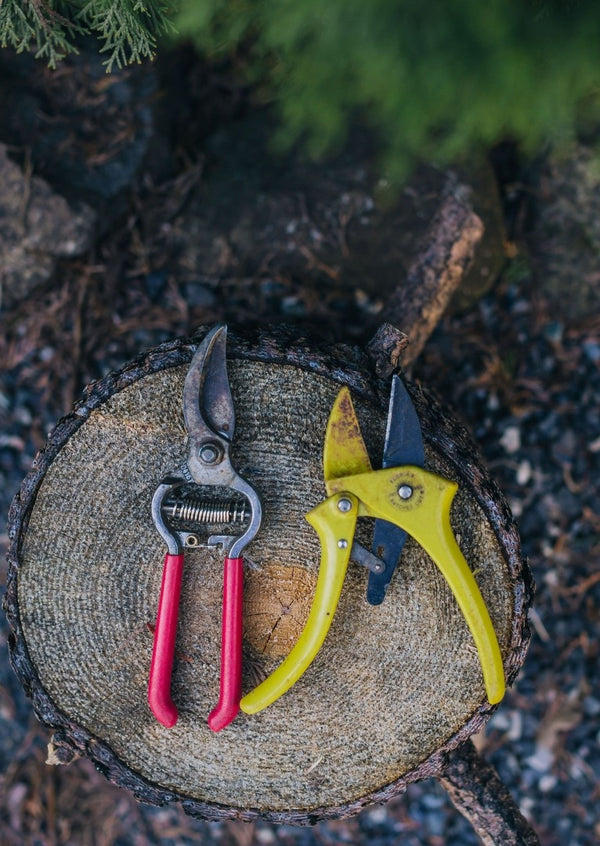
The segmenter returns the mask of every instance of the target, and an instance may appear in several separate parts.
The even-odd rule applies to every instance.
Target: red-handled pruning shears
[[[167,545],[155,631],[148,690],[149,705],[157,720],[168,728],[175,724],[179,714],[170,693],[185,548],[196,535],[173,528],[172,519],[189,517],[192,522],[218,523],[241,522],[247,525],[241,536],[213,535],[208,538],[208,545],[222,544],[225,551],[224,570],[220,689],[219,701],[208,718],[209,727],[216,732],[230,724],[238,712],[241,695],[243,579],[243,550],[259,530],[262,514],[259,497],[251,485],[236,472],[230,461],[229,452],[234,432],[234,408],[226,368],[226,327],[220,324],[208,333],[196,351],[185,380],[183,395],[183,413],[189,440],[187,462],[159,485],[152,500],[152,515],[155,526]],[[191,485],[218,490],[221,497],[203,501],[198,493],[186,491]],[[223,501],[223,489],[230,489],[242,495],[235,500]]]

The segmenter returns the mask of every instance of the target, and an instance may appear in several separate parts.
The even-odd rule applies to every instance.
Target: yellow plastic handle
[[[296,644],[286,658],[270,676],[241,700],[240,707],[245,713],[252,714],[259,712],[282,696],[302,675],[310,665],[319,651],[329,631],[341,592],[349,561],[358,512],[358,502],[354,496],[344,493],[343,495],[330,497],[306,515],[307,520],[318,534],[321,542],[321,559],[319,573],[312,606],[305,626]]]
[[[502,657],[491,619],[474,577],[455,539],[450,522],[450,508],[458,486],[454,483],[419,467],[403,466],[343,478],[329,483],[331,492],[354,493],[360,501],[359,515],[382,518],[399,526],[411,535],[431,557],[444,576],[464,615],[478,650],[488,701],[492,704],[498,703],[504,697],[505,683]]]

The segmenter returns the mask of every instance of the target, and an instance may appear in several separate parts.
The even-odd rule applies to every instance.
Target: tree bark
[[[177,725],[168,731],[155,721],[146,704],[146,688],[164,550],[150,517],[150,500],[162,477],[182,464],[187,446],[181,408],[183,379],[199,337],[165,344],[92,386],[72,414],[60,421],[11,506],[9,570],[5,607],[11,626],[11,659],[40,719],[54,730],[49,760],[63,763],[80,754],[89,757],[109,778],[150,803],[181,802],[189,813],[211,819],[240,818],[304,824],[355,813],[367,803],[385,801],[404,790],[410,781],[443,774],[444,783],[453,784],[453,770],[444,770],[448,754],[484,725],[494,709],[487,703],[479,663],[468,628],[442,576],[421,548],[410,538],[383,605],[366,604],[366,572],[351,564],[331,631],[315,662],[290,692],[258,716],[240,715],[226,730],[214,735],[205,723],[218,691],[222,562],[220,551],[201,547],[187,553],[172,691],[181,713]],[[244,693],[271,671],[294,644],[310,607],[320,558],[319,540],[302,516],[325,497],[321,459],[325,425],[333,401],[342,384],[350,388],[374,467],[381,461],[389,385],[375,373],[372,359],[352,346],[323,347],[318,340],[282,327],[256,334],[229,331],[228,369],[236,410],[235,466],[262,495],[264,514],[262,530],[247,552],[252,564],[245,571]],[[506,502],[489,477],[469,434],[422,389],[407,383],[424,429],[427,468],[457,481],[460,489],[452,509],[453,528],[477,579],[497,632],[509,685],[522,665],[529,639],[526,616],[533,585]],[[372,350],[382,376],[398,365],[397,344]],[[370,527],[364,526],[360,537],[368,544]]]
[[[450,754],[440,780],[457,809],[469,820],[485,846],[539,846],[539,839],[519,809],[505,785],[501,782],[494,768],[479,755],[473,743],[469,740]]]
[[[484,233],[483,222],[473,211],[469,197],[469,189],[450,177],[447,182],[444,197],[425,240],[427,246],[419,253],[411,266],[406,279],[401,280],[396,289],[387,300],[385,310],[386,321],[395,326],[410,338],[410,345],[402,357],[403,366],[407,368],[412,365],[422,350],[427,340],[443,315],[453,295],[457,290],[472,262],[476,248]]]

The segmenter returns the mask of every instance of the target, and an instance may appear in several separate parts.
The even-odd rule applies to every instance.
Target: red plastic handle
[[[241,695],[242,668],[243,582],[243,558],[227,558],[224,562],[223,610],[222,625],[220,694],[219,701],[208,718],[208,724],[211,730],[218,732],[232,722],[239,710]]]
[[[170,688],[175,649],[179,603],[183,571],[184,555],[167,553],[165,557],[154,639],[148,689],[148,700],[151,710],[158,721],[167,728],[174,726],[178,717],[177,709],[171,698]]]

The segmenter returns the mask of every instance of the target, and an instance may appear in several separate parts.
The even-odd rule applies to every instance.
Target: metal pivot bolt
[[[413,493],[413,489],[409,484],[404,484],[399,487],[398,491],[398,495],[399,495],[401,499],[406,500],[410,499]]]
[[[202,462],[209,465],[216,464],[220,462],[223,456],[223,451],[217,444],[208,442],[201,446],[199,452],[199,457]]]

